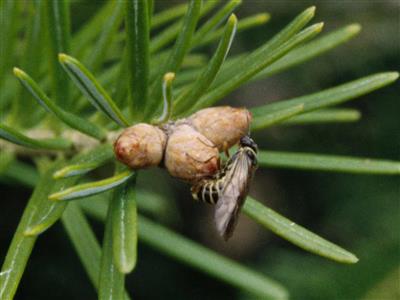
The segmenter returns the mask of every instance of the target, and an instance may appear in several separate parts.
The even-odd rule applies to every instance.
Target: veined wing
[[[245,150],[241,148],[241,151],[237,153],[237,156],[232,163],[232,167],[225,173],[224,186],[219,195],[215,213],[215,220],[217,229],[226,241],[229,237],[230,238],[237,223],[238,215],[246,197],[248,192],[249,186],[254,169],[252,165],[252,161],[247,155]]]

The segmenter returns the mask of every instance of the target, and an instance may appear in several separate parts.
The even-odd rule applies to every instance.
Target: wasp
[[[204,179],[192,186],[191,190],[193,198],[211,204],[216,204],[215,217],[216,226],[218,231],[225,240],[229,239],[232,235],[237,222],[239,213],[248,193],[251,181],[258,164],[257,161],[257,154],[258,148],[256,143],[247,135],[240,138],[238,150],[231,156],[220,170],[210,178]]]

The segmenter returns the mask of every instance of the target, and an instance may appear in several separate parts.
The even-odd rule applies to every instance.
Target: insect
[[[191,188],[192,195],[195,200],[200,200],[212,204],[216,204],[215,219],[217,230],[222,235],[225,240],[229,239],[232,235],[238,219],[238,215],[248,193],[250,183],[257,166],[257,144],[247,135],[240,139],[239,143],[239,147],[237,151],[213,177],[201,180]]]

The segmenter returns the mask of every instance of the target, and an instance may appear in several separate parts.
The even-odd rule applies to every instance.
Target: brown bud
[[[159,165],[162,159],[166,143],[166,134],[157,127],[147,124],[141,123],[125,129],[117,139],[114,144],[114,151],[117,159],[131,168],[134,169],[144,168]]]
[[[192,125],[196,129],[211,141],[220,151],[228,149],[239,141],[239,139],[248,133],[250,124],[252,117],[250,112],[244,108],[236,108],[228,106],[223,106],[219,107],[213,107],[200,110],[187,119]]]
[[[213,175],[219,168],[219,153],[217,148],[203,135],[187,124],[183,124],[175,127],[169,137],[165,155],[165,165],[171,175],[178,178],[191,182]]]

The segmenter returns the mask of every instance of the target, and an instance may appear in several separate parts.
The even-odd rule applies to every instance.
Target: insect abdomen
[[[216,204],[218,200],[219,194],[222,187],[222,181],[220,180],[215,180],[209,179],[211,180],[205,180],[196,185],[191,188],[192,196],[195,200],[199,200],[210,204]]]

